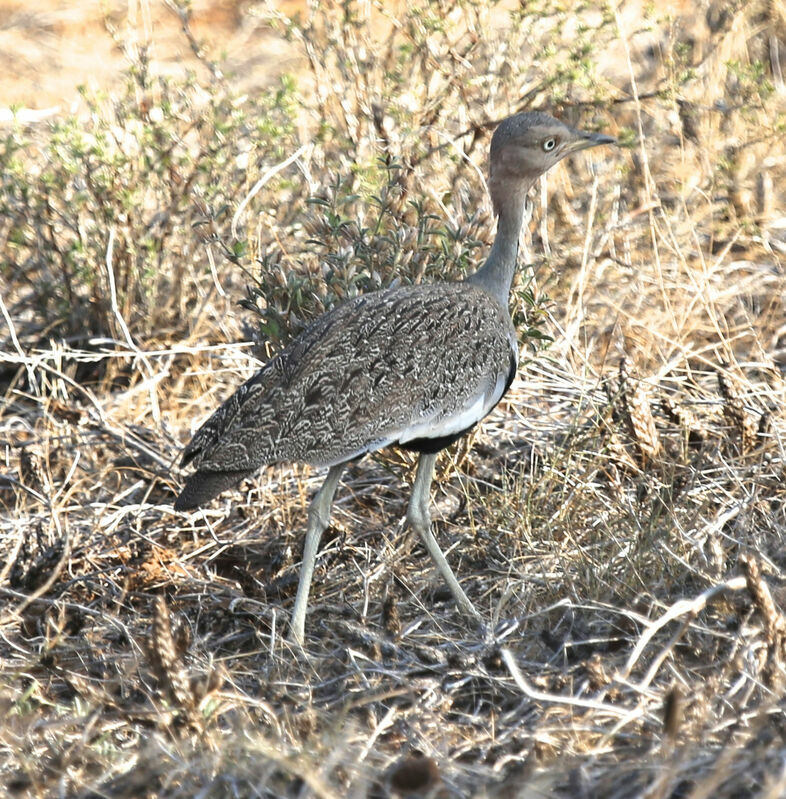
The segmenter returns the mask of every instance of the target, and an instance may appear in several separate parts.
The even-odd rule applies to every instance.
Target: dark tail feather
[[[174,510],[179,511],[192,510],[207,502],[225,490],[232,487],[245,477],[253,474],[254,470],[237,470],[233,471],[197,471],[188,478],[184,487],[174,503]]]

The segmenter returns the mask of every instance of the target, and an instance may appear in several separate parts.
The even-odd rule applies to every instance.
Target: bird
[[[527,196],[539,177],[570,153],[617,141],[612,136],[575,129],[541,111],[524,111],[500,121],[490,142],[488,187],[498,228],[486,261],[464,280],[401,286],[361,294],[323,313],[233,393],[201,426],[182,452],[181,467],[194,466],[174,504],[175,511],[194,510],[266,465],[297,462],[328,469],[326,478],[310,502],[299,582],[290,622],[290,640],[303,647],[308,598],[321,536],[329,524],[332,503],[344,468],[351,462],[379,449],[394,445],[420,454],[405,518],[421,538],[463,616],[482,625],[482,617],[460,585],[431,530],[430,493],[438,452],[467,433],[497,405],[512,383],[518,364],[518,341],[507,303],[517,264],[520,232],[532,208]]]

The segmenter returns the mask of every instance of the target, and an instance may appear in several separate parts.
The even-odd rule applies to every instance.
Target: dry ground
[[[178,14],[165,3],[82,0],[76,4],[53,0],[0,0],[0,66],[4,76],[0,84],[0,110],[15,106],[26,109],[61,113],[80,103],[75,88],[81,84],[104,90],[116,85],[120,73],[141,48],[147,47],[162,74],[180,74],[184,68],[199,69],[200,64],[183,32]],[[274,35],[252,15],[244,13],[244,4],[233,0],[198,0],[192,3],[191,30],[205,48],[226,52],[225,69],[243,77],[243,84],[249,91],[267,85],[282,71],[295,67],[298,55],[279,37]],[[277,4],[285,10],[295,10],[305,4],[291,1]]]
[[[254,368],[237,304],[247,279],[232,258],[217,258],[182,281],[181,311],[155,327],[114,303],[101,341],[55,336],[32,302],[47,260],[18,262],[19,240],[10,224],[2,227],[3,397],[0,430],[5,477],[0,487],[0,774],[8,796],[153,797],[308,796],[729,797],[786,795],[786,493],[784,479],[786,332],[786,247],[783,55],[786,51],[786,12],[782,3],[671,5],[668,19],[632,2],[609,14],[610,42],[595,54],[606,101],[598,105],[512,82],[519,94],[494,93],[499,65],[484,105],[446,122],[454,142],[482,169],[489,122],[530,103],[618,133],[627,147],[575,159],[552,173],[525,254],[536,267],[537,319],[555,342],[525,362],[508,397],[465,448],[446,454],[434,492],[437,534],[463,586],[489,622],[483,632],[458,618],[424,551],[402,526],[412,462],[397,454],[361,461],[345,475],[317,564],[304,657],[286,642],[308,500],[321,476],[301,468],[272,468],[195,514],[175,514],[170,505],[183,478],[175,466],[179,449],[208,411]],[[487,205],[473,168],[451,186],[438,183],[455,165],[444,150],[426,161],[413,190],[430,196],[435,217],[491,239],[491,221],[467,212]],[[293,170],[277,190],[292,207],[259,214],[255,253],[278,240],[285,267],[319,230],[296,187],[307,181]],[[362,128],[361,94],[333,95],[313,52],[300,119],[303,131],[334,112]],[[231,37],[252,29],[300,64],[298,52],[238,3],[227,18]],[[324,138],[303,166],[314,193],[328,196],[334,170]],[[237,42],[226,49],[249,87],[270,83]],[[185,224],[181,256],[200,265],[211,245]],[[495,11],[479,34],[516,42],[505,15]],[[112,37],[92,27],[86,53],[111,53]],[[29,25],[23,33],[42,47],[58,41],[58,28],[47,23],[43,39]],[[58,104],[71,78],[61,72],[44,93]],[[173,72],[160,39],[152,69]],[[30,90],[3,87],[5,102],[25,102]],[[315,259],[317,282],[342,253]],[[450,85],[456,97],[480,89],[468,78]],[[457,45],[455,74],[475,74]],[[542,36],[559,14],[544,10]],[[560,35],[576,36],[572,11]],[[414,235],[408,263],[417,264],[418,238]],[[434,101],[414,93],[410,105]],[[130,19],[115,11],[115,29]]]

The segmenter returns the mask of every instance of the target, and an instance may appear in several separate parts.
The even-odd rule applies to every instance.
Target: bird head
[[[489,187],[496,214],[508,202],[518,196],[522,201],[538,178],[563,158],[578,151],[599,145],[615,143],[617,139],[607,135],[576,130],[542,112],[523,112],[503,120],[493,134],[490,149],[490,174]]]

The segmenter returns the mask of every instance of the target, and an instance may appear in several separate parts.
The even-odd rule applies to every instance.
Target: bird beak
[[[577,138],[567,147],[567,152],[572,153],[592,147],[605,144],[616,144],[618,140],[614,137],[599,133],[590,133],[582,131],[574,131]]]

